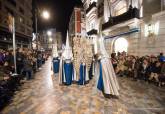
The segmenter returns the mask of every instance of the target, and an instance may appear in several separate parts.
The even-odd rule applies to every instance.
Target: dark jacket
[[[6,60],[9,64],[9,66],[14,66],[14,57],[11,53],[5,57],[5,62]]]
[[[25,58],[23,62],[24,68],[25,71],[30,70],[32,70],[32,61],[27,58]]]
[[[157,67],[155,65],[152,72],[155,73],[160,74],[161,72],[161,66]]]
[[[23,65],[23,61],[24,57],[22,53],[18,52],[17,53],[16,55],[17,65]]]
[[[145,69],[142,63],[139,68],[139,73],[141,74],[148,75],[150,72],[149,66],[148,64],[146,68]]]

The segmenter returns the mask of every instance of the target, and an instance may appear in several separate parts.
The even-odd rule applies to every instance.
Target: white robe
[[[103,58],[105,57],[101,58],[100,63],[102,67],[102,71],[103,87],[103,93],[110,95],[120,96],[119,95],[119,85],[117,80],[116,75],[114,71],[114,69],[112,65],[111,60],[108,58]],[[97,81],[97,85],[99,82],[100,81]],[[100,70],[100,66],[99,64],[99,68]],[[99,70],[98,70],[99,72],[101,71]],[[100,72],[99,75],[100,77]]]

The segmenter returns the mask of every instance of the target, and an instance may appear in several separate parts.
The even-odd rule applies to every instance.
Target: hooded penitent
[[[72,50],[69,44],[69,36],[67,31],[67,33],[66,44],[65,49],[62,55],[64,60],[72,60],[73,57]]]
[[[66,44],[65,49],[62,55],[60,63],[60,67],[59,78],[59,83],[62,84],[71,85],[73,76],[74,76],[74,73],[72,61],[73,56],[71,47],[69,45],[69,40],[68,31],[67,33]]]
[[[52,63],[53,67],[52,65],[54,73],[58,73],[59,71],[59,63],[60,61],[58,57],[57,44],[56,42],[53,46],[52,52],[53,60],[52,61],[53,65]]]
[[[101,57],[99,62],[99,66],[98,68],[99,72],[98,76],[99,75],[97,84],[97,88],[102,91],[103,91],[104,94],[111,95],[119,96],[119,91],[118,93],[119,88],[118,81],[117,83],[116,75],[113,68],[110,58],[104,46],[104,40],[102,36],[101,35],[100,44],[100,52],[101,56],[100,54]]]

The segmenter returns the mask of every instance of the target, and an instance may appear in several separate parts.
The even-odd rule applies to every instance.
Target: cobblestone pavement
[[[118,100],[113,98],[109,99],[103,97],[102,93],[98,91],[94,86],[94,81],[91,79],[90,83],[84,86],[81,86],[74,84],[70,86],[59,86],[58,81],[58,76],[53,75],[51,69],[50,58],[45,64],[40,71],[35,74],[35,79],[28,81],[22,85],[19,91],[16,92],[11,103],[2,110],[1,114],[165,114],[165,87],[158,87],[152,84],[147,83],[142,81],[133,81],[129,78],[123,77],[119,77],[118,79],[120,86],[120,96]]]

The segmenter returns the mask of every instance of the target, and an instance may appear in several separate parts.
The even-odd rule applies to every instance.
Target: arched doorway
[[[114,48],[113,46],[115,53],[119,52],[123,52],[123,51],[127,52],[128,50],[128,41],[124,38],[120,37],[122,38],[117,38],[114,42],[114,46],[113,44]]]

